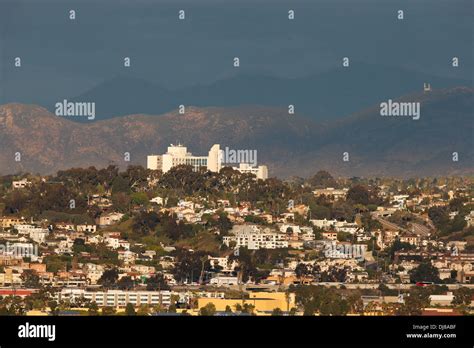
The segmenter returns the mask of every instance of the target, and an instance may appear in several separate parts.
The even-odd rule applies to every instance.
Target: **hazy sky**
[[[77,95],[118,74],[125,73],[150,80],[167,88],[177,88],[189,85],[207,83],[236,74],[231,61],[236,56],[241,59],[241,71],[287,77],[306,76],[340,66],[342,57],[347,56],[354,60],[409,68],[437,75],[472,78],[473,65],[473,2],[469,0],[388,0],[238,1],[234,0],[208,1],[118,1],[114,0],[82,1],[0,0],[0,102],[33,102],[55,98],[59,95]],[[460,69],[452,69],[449,64],[453,56],[459,56],[461,64]],[[125,56],[131,57],[132,67],[127,69],[122,66]],[[398,9],[405,10],[405,18],[402,22],[396,19]],[[13,66],[15,57],[21,57],[23,66],[19,69]],[[295,9],[295,20],[288,21],[288,9]],[[186,20],[178,20],[179,9],[186,10]],[[76,10],[76,20],[69,20],[69,9]]]

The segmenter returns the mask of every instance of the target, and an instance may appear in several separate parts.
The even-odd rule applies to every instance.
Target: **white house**
[[[86,232],[95,233],[97,229],[97,226],[95,225],[87,224],[83,224],[81,225],[77,225],[76,229],[77,229],[78,232]]]
[[[117,212],[113,212],[115,213],[104,214],[106,215],[101,215],[99,219],[99,225],[102,226],[107,226],[115,224],[119,222],[121,222],[120,221],[124,215],[124,214]]]
[[[225,276],[217,275],[218,276],[214,277],[210,280],[210,284],[218,286],[227,285],[237,285],[238,283],[238,277],[229,276]]]
[[[154,203],[158,205],[164,205],[164,201],[166,201],[161,197],[158,196],[153,198],[150,201],[150,203]]]
[[[25,178],[18,181],[12,181],[12,187],[16,189],[19,189],[24,188],[30,185],[32,183]]]

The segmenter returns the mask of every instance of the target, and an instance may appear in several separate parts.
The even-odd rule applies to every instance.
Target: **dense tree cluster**
[[[344,298],[340,293],[331,288],[327,288],[323,286],[302,286],[290,287],[290,291],[294,291],[296,295],[296,302],[304,308],[304,315],[313,315],[317,313],[321,315],[345,315],[350,311],[352,306],[358,306],[348,301],[349,299]],[[358,298],[355,297],[350,299],[350,301],[358,301]]]
[[[438,230],[441,236],[449,234],[453,232],[460,231],[466,227],[466,221],[464,217],[467,213],[467,207],[462,206],[461,211],[451,220],[449,214],[450,210],[445,207],[432,207],[428,210],[428,214],[431,220]],[[453,204],[452,208],[456,207]]]
[[[421,262],[420,265],[409,272],[411,282],[415,283],[418,282],[429,282],[438,283],[440,282],[439,273],[438,269],[436,267],[432,266],[430,262]]]

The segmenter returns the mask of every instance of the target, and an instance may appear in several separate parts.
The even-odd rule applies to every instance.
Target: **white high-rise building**
[[[197,171],[200,167],[204,167],[208,170],[214,172],[218,172],[223,168],[222,157],[222,152],[219,144],[214,144],[209,151],[208,156],[195,156],[188,152],[186,147],[180,144],[176,145],[171,144],[168,148],[166,153],[162,155],[151,155],[147,156],[147,168],[153,170],[160,170],[165,173],[175,166],[182,165],[190,165]],[[243,173],[251,173],[256,175],[258,179],[262,179],[264,180],[268,178],[268,171],[266,166],[253,167],[246,163],[239,163],[239,167],[233,167],[234,170],[237,170]]]
[[[202,167],[204,167],[213,172],[219,172],[221,168],[220,153],[220,145],[213,145],[209,152],[208,156],[193,156],[192,153],[188,152],[186,147],[180,144],[176,145],[171,144],[168,148],[167,153],[160,155],[153,155],[147,156],[147,169],[160,170],[164,173],[170,170],[172,167],[180,165],[191,165],[196,170]]]

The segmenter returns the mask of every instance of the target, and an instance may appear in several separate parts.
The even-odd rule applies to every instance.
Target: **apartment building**
[[[19,234],[23,234],[27,235],[35,242],[40,244],[45,242],[46,238],[46,237],[49,233],[49,230],[47,229],[40,228],[33,225],[23,225],[19,224],[21,225],[15,225],[14,228],[19,231],[18,232]]]
[[[286,234],[277,232],[269,228],[260,229],[257,225],[235,225],[231,231],[230,230],[231,235],[223,237],[223,243],[229,247],[231,242],[235,242],[235,248],[245,247],[251,250],[265,249],[288,248],[288,242]]]
[[[10,228],[16,225],[22,224],[24,221],[24,219],[23,218],[13,217],[0,217],[0,227],[5,228]]]
[[[67,289],[66,288],[58,292],[54,296],[56,301],[67,300],[74,302],[81,298],[94,302],[100,307],[110,306],[111,307],[124,307],[129,303],[135,306],[146,305],[152,306],[157,305],[169,306],[171,302],[171,292],[167,290],[157,291],[138,291],[116,290],[95,291],[83,289]]]

